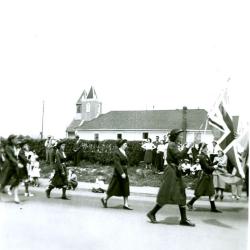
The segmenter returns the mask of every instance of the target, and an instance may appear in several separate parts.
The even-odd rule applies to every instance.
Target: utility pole
[[[43,135],[44,123],[44,101],[43,99],[42,113],[42,126],[41,135],[41,139],[43,139]]]

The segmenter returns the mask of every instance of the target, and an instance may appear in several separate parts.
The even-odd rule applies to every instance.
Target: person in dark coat
[[[20,182],[19,175],[19,168],[23,168],[24,166],[20,162],[18,158],[18,152],[17,148],[18,140],[16,135],[13,134],[9,136],[7,140],[7,144],[5,148],[6,158],[7,163],[5,171],[4,171],[2,179],[1,178],[0,192],[3,192],[4,189],[10,182],[11,179],[12,181],[11,183],[13,187],[14,198],[14,202],[19,204],[20,202],[18,194],[18,187]]]
[[[6,156],[4,147],[1,143],[0,145],[0,182],[1,184],[1,180],[3,176],[3,174],[7,166]]]
[[[64,151],[65,147],[65,143],[62,139],[62,141],[57,143],[57,149],[55,154],[55,158],[54,171],[55,171],[54,175],[51,180],[51,182],[46,190],[47,199],[48,198],[50,198],[50,194],[52,189],[57,188],[61,189],[62,187],[62,199],[68,200],[70,199],[66,196],[66,192],[68,185],[68,181],[67,174],[66,161],[67,159]]]
[[[199,143],[199,151],[200,153],[198,157],[199,159],[202,171],[196,186],[194,195],[195,195],[187,204],[188,208],[191,210],[193,209],[193,205],[195,201],[199,199],[202,196],[209,196],[210,203],[211,207],[211,212],[221,213],[221,211],[217,210],[216,206],[215,205],[215,191],[213,181],[213,176],[212,174],[215,169],[218,169],[218,166],[214,166],[210,159],[208,155],[208,151],[207,144],[203,143]]]
[[[127,147],[127,141],[128,140],[124,139],[123,140],[119,140],[117,143],[118,148],[115,150],[114,155],[114,170],[113,175],[108,187],[106,194],[106,198],[102,198],[101,201],[104,207],[107,208],[107,200],[113,196],[122,196],[124,199],[124,203],[123,208],[128,210],[132,210],[133,209],[129,207],[128,202],[128,196],[130,195],[129,184],[129,179],[127,171],[128,159],[125,151]]]
[[[26,140],[21,140],[23,141],[19,142],[19,145],[21,148],[19,152],[18,157],[20,162],[23,166],[23,168],[19,168],[18,170],[19,180],[24,182],[25,190],[25,194],[23,194],[27,197],[30,196],[30,197],[34,196],[33,194],[29,192],[29,177],[28,173],[27,164],[30,164],[30,160],[27,158],[27,154],[29,150],[29,148],[28,144]],[[11,184],[11,188],[12,190],[12,186]]]
[[[155,215],[165,204],[175,204],[179,205],[179,208],[181,216],[180,225],[195,226],[191,221],[187,219],[186,214],[186,202],[185,185],[182,178],[182,171],[180,166],[181,160],[185,158],[189,149],[190,148],[186,147],[180,152],[179,146],[182,141],[183,137],[182,133],[183,131],[179,129],[173,129],[170,133],[169,139],[170,141],[168,145],[167,152],[167,166],[163,177],[163,181],[160,188],[158,193],[157,198],[156,204],[152,210],[147,213],[147,217],[149,218],[152,223],[157,223]]]

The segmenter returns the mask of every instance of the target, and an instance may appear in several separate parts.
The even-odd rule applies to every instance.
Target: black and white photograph
[[[166,250],[247,250],[249,246],[249,182],[249,130],[250,38],[250,3],[246,0],[199,1],[127,0],[81,0],[7,1],[1,0],[0,5],[0,81],[1,85],[0,106],[0,250]]]

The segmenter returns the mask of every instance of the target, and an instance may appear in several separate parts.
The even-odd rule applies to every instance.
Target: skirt
[[[57,172],[55,172],[55,173],[51,180],[51,185],[56,188],[62,188],[67,186],[68,184],[67,176],[65,175],[63,175]]]
[[[152,150],[146,150],[145,153],[144,158],[144,162],[147,164],[151,164],[152,162],[152,157],[153,155]]]
[[[185,189],[186,187],[182,179],[182,176],[178,174],[177,176],[177,171],[176,167],[171,165],[167,165],[163,176],[163,180],[158,193],[156,202],[161,206],[166,205],[164,204],[169,204],[186,205],[186,196]]]
[[[130,194],[129,184],[129,180],[128,176],[124,179],[119,176],[115,175],[113,175],[107,190],[107,194],[109,197],[114,196],[119,196],[128,197]]]
[[[215,193],[215,191],[213,183],[213,176],[208,174],[205,174],[204,171],[201,175],[200,179],[198,180],[197,185],[195,189],[195,196],[213,196]]]

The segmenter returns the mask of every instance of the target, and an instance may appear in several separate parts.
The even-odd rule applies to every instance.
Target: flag
[[[217,139],[217,143],[223,151],[228,157],[228,165],[231,167],[236,167],[238,171],[242,178],[246,177],[245,176],[242,165],[240,161],[240,156],[238,155],[237,144],[238,141],[236,132],[237,130],[232,117],[229,112],[229,100],[226,89],[223,93],[220,97],[215,104],[212,110],[208,114],[208,122],[213,127],[212,131],[214,135]]]

